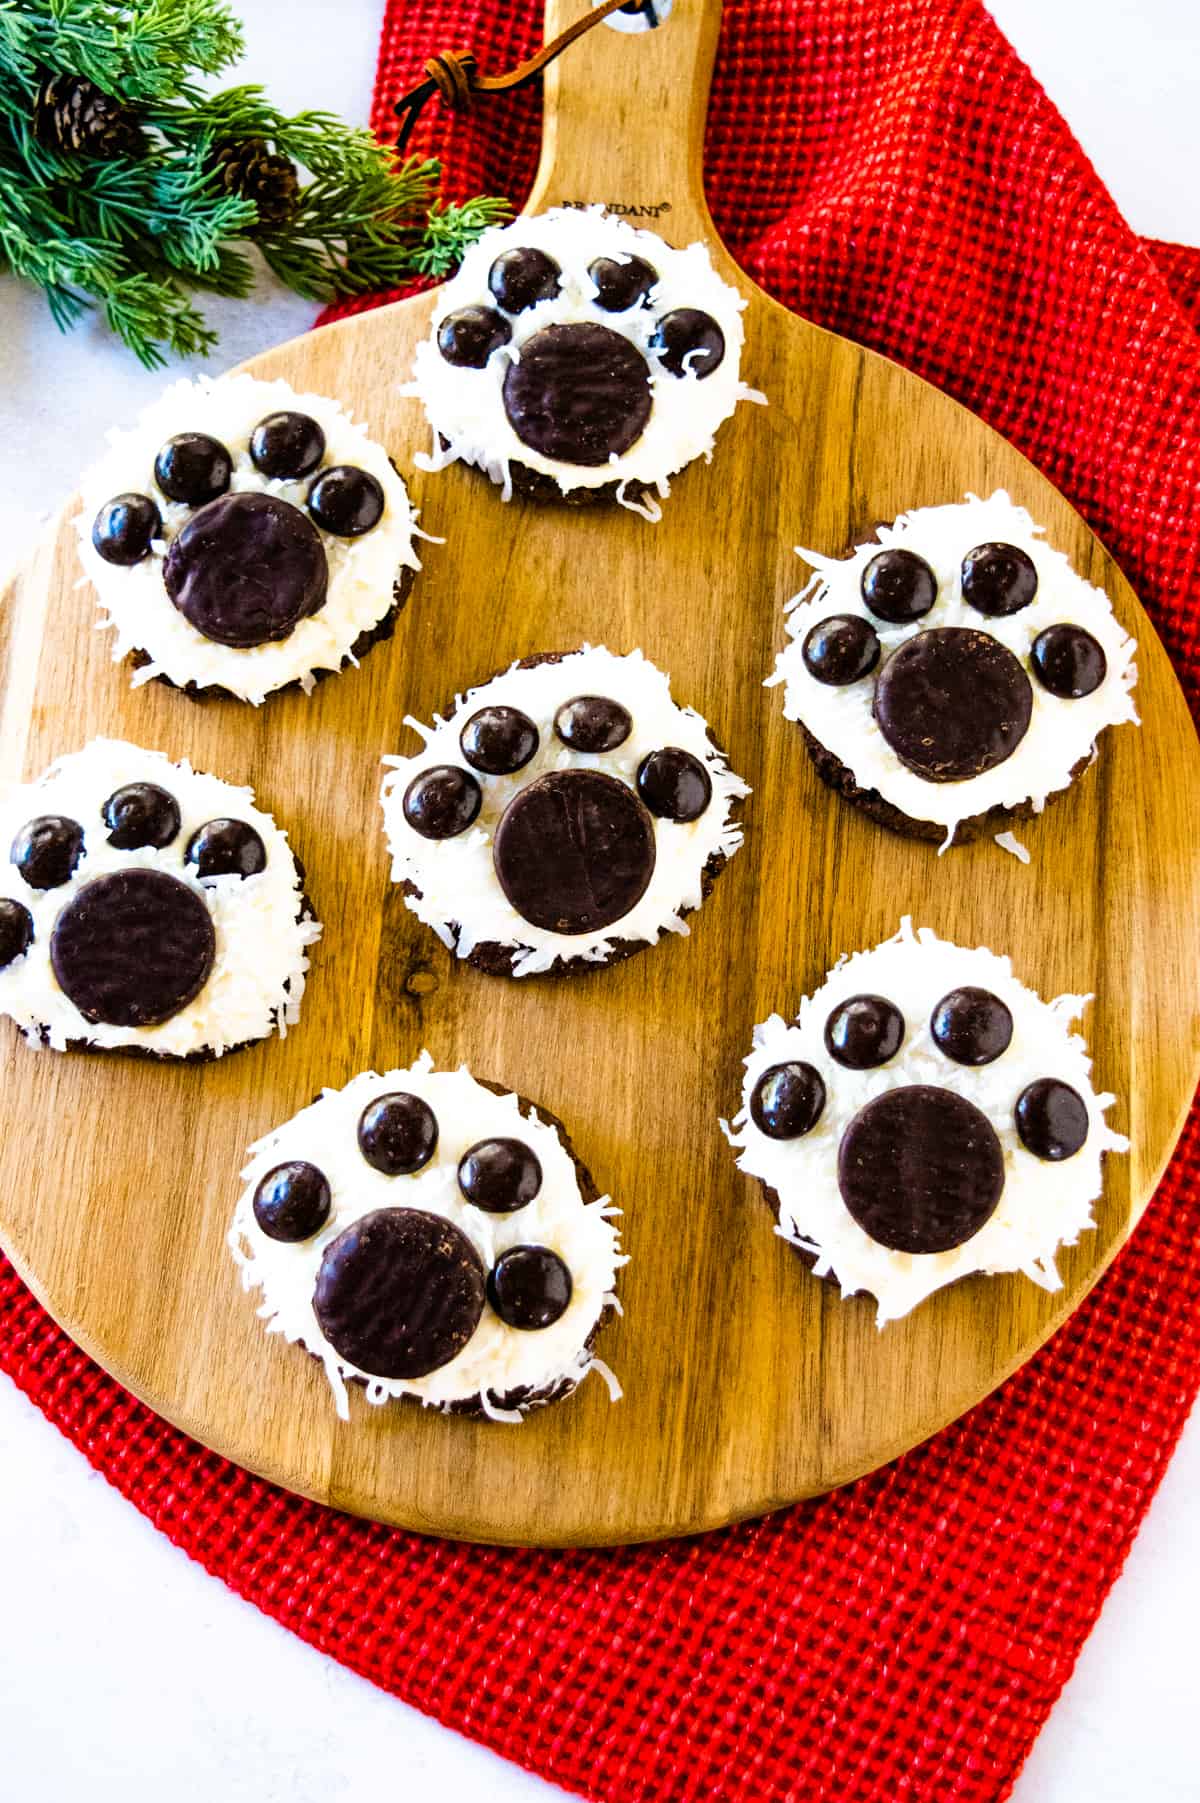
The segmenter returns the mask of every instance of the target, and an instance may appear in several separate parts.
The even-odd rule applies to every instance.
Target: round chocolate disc
[[[656,850],[653,820],[632,790],[614,777],[588,768],[548,772],[517,792],[500,819],[492,844],[496,876],[507,899],[524,919],[545,930],[570,936],[598,932],[620,920],[634,908],[647,889],[655,867]]]
[[[512,328],[503,315],[493,309],[480,306],[468,306],[448,314],[440,323],[437,333],[438,350],[445,361],[456,367],[484,368],[495,351],[511,340]]]
[[[508,420],[520,441],[545,457],[569,464],[591,467],[603,465],[628,450],[639,439],[651,414],[651,395],[648,366],[638,349],[621,335],[600,324],[570,323],[549,326],[533,334],[521,348],[520,360],[510,365],[504,378],[503,397]]]
[[[878,664],[881,650],[879,638],[869,622],[859,615],[832,615],[810,628],[803,642],[802,657],[806,668],[816,681],[829,686],[846,686],[871,673]]]
[[[211,973],[215,952],[215,934],[209,911],[193,888],[163,871],[136,866],[86,882],[59,913],[52,932],[50,955],[57,982],[87,1021],[127,1028],[155,1026],[175,1016],[197,996]]]
[[[538,750],[539,736],[535,723],[521,711],[510,706],[496,705],[482,708],[470,717],[460,732],[460,745],[465,759],[476,771],[492,775],[511,774],[528,764]]]
[[[1038,586],[1037,570],[1030,556],[1018,547],[1005,543],[986,543],[973,548],[964,558],[961,570],[961,584],[964,601],[988,617],[1007,617],[1030,605],[1036,595]]]
[[[162,493],[174,501],[196,507],[212,502],[229,490],[232,473],[232,459],[226,447],[210,435],[194,432],[186,432],[170,438],[159,451],[154,466],[155,479]]]
[[[571,1301],[573,1283],[569,1269],[560,1256],[548,1247],[530,1244],[511,1247],[500,1256],[488,1277],[487,1296],[492,1309],[508,1326],[522,1330],[539,1330],[550,1326],[562,1316]]]
[[[690,375],[701,381],[714,373],[725,357],[725,339],[719,323],[710,315],[700,310],[686,307],[673,310],[658,319],[652,343],[664,368],[675,377]]]
[[[402,809],[407,823],[423,837],[434,840],[451,838],[467,830],[478,816],[482,803],[482,790],[475,776],[455,766],[433,766],[419,772],[408,785],[403,798]]]
[[[313,1293],[313,1308],[322,1333],[345,1362],[368,1375],[386,1379],[417,1379],[447,1364],[466,1346],[481,1319],[486,1293],[486,1273],[469,1238],[448,1219],[417,1209],[388,1207],[366,1214],[331,1241],[324,1252]]]
[[[286,1243],[298,1243],[313,1237],[327,1222],[333,1207],[329,1182],[320,1169],[307,1161],[296,1160],[279,1165],[266,1174],[255,1190],[252,1207],[258,1226],[271,1239]]]
[[[1004,1187],[1004,1159],[1000,1142],[989,1120],[976,1106],[957,1093],[932,1085],[908,1085],[884,1092],[866,1104],[847,1125],[838,1152],[838,1186],[850,1215],[874,1241],[892,1250],[912,1254],[935,1254],[957,1247],[978,1233],[996,1209]]]
[[[598,258],[589,265],[588,273],[596,287],[595,304],[605,312],[623,312],[640,303],[645,303],[651,290],[659,280],[658,272],[644,259],[632,255],[621,260],[607,257]]]
[[[424,1099],[408,1092],[393,1092],[377,1098],[365,1107],[359,1119],[357,1134],[360,1151],[368,1164],[387,1176],[410,1175],[425,1166],[433,1156],[438,1142],[439,1128],[433,1110]]]
[[[889,999],[873,994],[861,994],[847,998],[830,1012],[824,1031],[825,1045],[831,1056],[847,1069],[860,1070],[876,1068],[888,1062],[899,1050],[904,1038],[905,1022],[901,1011]]]
[[[128,492],[115,496],[104,504],[97,514],[92,527],[92,543],[97,552],[106,562],[119,566],[134,566],[148,555],[152,541],[162,534],[162,521],[158,507],[150,497],[140,493]]]
[[[554,723],[555,733],[561,741],[575,751],[588,754],[599,754],[617,749],[629,736],[632,730],[632,717],[627,709],[611,698],[592,695],[581,695],[568,700],[557,711]]]
[[[822,1114],[826,1098],[825,1084],[816,1068],[804,1061],[790,1061],[772,1066],[760,1076],[751,1094],[750,1113],[755,1125],[772,1140],[789,1140],[803,1136],[812,1130]]]
[[[37,816],[23,826],[13,841],[10,850],[10,860],[26,883],[32,888],[43,891],[58,887],[68,882],[84,853],[84,834],[82,826],[71,818],[58,815]]]
[[[250,440],[250,455],[256,467],[269,478],[294,480],[310,474],[318,467],[325,452],[326,442],[324,431],[316,420],[305,413],[284,410],[269,414],[257,424]]]
[[[286,639],[300,620],[317,612],[326,601],[328,570],[324,548],[313,524],[296,506],[264,492],[231,493],[200,508],[173,540],[164,563],[164,585],[174,606],[206,638],[238,649]]]
[[[1074,1156],[1086,1142],[1089,1128],[1088,1110],[1083,1098],[1070,1086],[1058,1079],[1042,1078],[1028,1085],[1018,1099],[1015,1109],[1015,1121],[1019,1137],[1026,1149],[1040,1159],[1057,1162]]]
[[[876,617],[892,624],[908,624],[928,614],[936,603],[938,587],[934,571],[924,559],[902,547],[888,547],[870,560],[863,571],[860,586],[864,602]]]
[[[133,850],[149,846],[160,850],[171,843],[180,830],[181,814],[175,798],[159,785],[146,782],[135,782],[123,786],[108,797],[102,808],[102,819],[109,828],[108,843],[119,850]]]
[[[194,867],[201,881],[233,874],[244,879],[265,870],[267,859],[265,847],[260,834],[248,823],[236,819],[216,818],[205,823],[192,834],[185,851],[185,862]]]
[[[679,747],[666,747],[647,753],[637,768],[636,779],[638,795],[654,815],[680,823],[689,823],[697,819],[706,811],[712,796],[712,782],[706,766],[692,754]]]
[[[491,265],[488,280],[489,289],[500,306],[510,313],[518,313],[540,301],[551,298],[559,292],[561,270],[559,264],[544,251],[531,247],[519,247],[502,252]]]
[[[374,475],[358,466],[338,465],[322,471],[309,488],[307,502],[310,515],[318,527],[335,536],[351,538],[362,536],[377,524],[385,510],[385,495],[382,485]]]
[[[481,1141],[470,1147],[458,1164],[458,1182],[463,1195],[475,1206],[489,1213],[511,1213],[527,1205],[540,1191],[542,1180],[542,1171],[539,1160],[527,1144],[514,1138],[501,1137]]]
[[[1007,1005],[992,992],[978,986],[963,986],[944,995],[933,1010],[930,1023],[932,1037],[942,1053],[960,1065],[975,1067],[990,1064],[1002,1055],[1010,1046],[1013,1030],[1013,1017]]]
[[[1080,699],[1092,693],[1104,682],[1107,672],[1107,659],[1099,642],[1083,628],[1067,623],[1059,623],[1044,629],[1035,639],[1031,648],[1031,662],[1037,680],[1048,692],[1065,699]]]
[[[31,914],[23,904],[9,897],[0,897],[0,969],[6,968],[26,951],[34,939],[34,926]]]
[[[876,683],[874,713],[882,735],[903,763],[924,779],[935,782],[965,781],[1001,764],[1014,752],[1028,730],[1032,709],[1032,688],[1026,673],[1012,652],[988,633],[967,628],[936,628],[917,633],[898,648],[884,667]]]

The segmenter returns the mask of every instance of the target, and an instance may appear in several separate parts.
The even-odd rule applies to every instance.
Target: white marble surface
[[[84,1795],[96,1803],[335,1803],[363,1796],[457,1803],[484,1794],[500,1803],[551,1797],[554,1789],[439,1727],[316,1654],[225,1590],[160,1538],[8,1384],[0,1381],[0,1557],[5,1631],[0,1641],[0,1796],[58,1803]],[[1017,1803],[1196,1803],[1200,1788],[1194,1749],[1195,1625],[1200,1609],[1200,1420],[1193,1420],[1104,1614],[1016,1789]],[[1200,19],[1193,0],[993,0],[993,10],[1076,129],[1131,222],[1140,231],[1200,244],[1200,185],[1190,178],[1200,156]],[[0,546],[15,554],[67,488],[109,421],[128,413],[158,385],[93,329],[59,340],[33,297],[0,279],[0,429],[9,448],[0,495]],[[332,58],[328,0],[241,0],[251,40],[245,79],[263,79],[284,105],[326,105],[365,116],[380,0],[341,0]],[[222,307],[223,360],[229,362],[305,327],[312,309],[286,296],[265,294],[254,307]]]

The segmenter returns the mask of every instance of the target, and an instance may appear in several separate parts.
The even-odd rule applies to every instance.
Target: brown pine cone
[[[254,202],[258,210],[258,224],[250,233],[286,224],[296,211],[300,196],[300,186],[296,168],[290,159],[273,152],[265,139],[254,137],[220,143],[213,147],[212,164],[215,180],[223,191]]]
[[[145,152],[145,140],[134,111],[123,102],[104,92],[87,78],[67,73],[44,79],[35,97],[33,111],[34,134],[46,149],[105,160],[140,157]]]

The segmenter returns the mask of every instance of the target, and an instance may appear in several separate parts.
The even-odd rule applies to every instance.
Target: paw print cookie
[[[879,1325],[904,1315],[933,1292],[967,1275],[1020,1271],[1048,1291],[1060,1288],[1054,1253],[1095,1225],[1091,1207],[1101,1193],[1103,1154],[1129,1148],[1104,1118],[1115,1097],[1095,1094],[1086,1044],[1071,1028],[1089,998],[1064,994],[1048,1004],[1016,979],[1005,956],[951,944],[905,919],[893,940],[841,960],[791,1024],[776,1015],[757,1027],[746,1067],[742,1107],[729,1134],[741,1169],[759,1180],[777,1217],[778,1231],[847,1296],[864,1290],[877,1300]]]
[[[536,656],[470,691],[428,727],[409,719],[426,743],[414,756],[388,758],[382,804],[394,881],[403,886],[408,905],[457,955],[493,974],[519,976],[594,968],[656,943],[663,931],[687,934],[686,914],[699,906],[742,836],[735,809],[749,789],[729,768],[700,715],[673,702],[668,678],[638,652],[620,657],[599,646]]]
[[[114,635],[113,658],[131,658],[135,685],[159,677],[195,697],[226,695],[258,704],[275,691],[297,685],[309,692],[321,676],[356,662],[378,641],[389,636],[418,568],[416,514],[386,452],[329,397],[296,393],[287,383],[236,376],[174,383],[130,430],[112,433],[109,452],[85,477],[78,529],[81,557]]]
[[[422,400],[434,435],[433,457],[416,460],[432,470],[457,460],[476,466],[502,487],[504,500],[516,492],[575,503],[614,499],[656,521],[672,476],[698,456],[711,457],[716,432],[743,397],[763,400],[740,380],[743,299],[717,275],[702,243],[675,250],[658,237],[596,208],[557,209],[484,232],[438,297],[429,339],[418,346],[410,391]]]
[[[360,1074],[341,1090],[330,1090],[253,1147],[228,1242],[247,1288],[261,1290],[260,1317],[322,1362],[342,1418],[348,1418],[347,1383],[361,1383],[371,1404],[404,1397],[442,1411],[516,1422],[533,1407],[563,1399],[595,1368],[619,1399],[619,1385],[592,1349],[603,1320],[615,1304],[616,1271],[624,1264],[610,1201],[600,1195],[560,1122],[524,1098],[473,1077],[466,1068],[436,1070],[427,1052],[409,1070]]]
[[[272,817],[255,806],[253,793],[128,743],[100,738],[55,763],[38,781],[15,788],[0,807],[0,844],[9,854],[0,868],[0,1012],[12,1018],[30,1043],[60,1050],[104,1050],[195,1062],[215,1058],[286,1028],[298,1019],[310,947],[321,931],[304,894],[304,871]]]
[[[950,845],[1039,812],[1091,759],[1103,728],[1135,720],[1135,645],[1118,624],[1107,596],[1074,572],[1064,554],[1047,545],[1028,513],[1000,490],[988,499],[919,509],[878,530],[877,538],[840,561],[801,551],[816,573],[789,606],[788,643],[767,686],[784,685],[784,717],[798,722],[821,778],[886,827]]]

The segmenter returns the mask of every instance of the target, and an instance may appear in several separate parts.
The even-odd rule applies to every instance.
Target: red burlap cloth
[[[0,1259],[0,1362],[33,1400],[152,1521],[215,1574],[315,1645],[439,1718],[564,1785],[603,1799],[994,1800],[1006,1794],[1118,1572],[1200,1383],[1200,1118],[1195,1111],[1157,1200],[1113,1270],[1050,1345],[1000,1391],[936,1440],[848,1490],[748,1527],[657,1548],[562,1554],[471,1549],[366,1525],[279,1492],[187,1441],[122,1392],[61,1335]],[[748,270],[788,304],[899,359],[957,395],[1007,434],[1077,503],[1132,577],[1169,647],[1193,705],[1199,696],[1200,348],[1190,311],[1200,296],[1200,255],[1134,239],[1059,117],[975,0],[727,0],[708,138],[709,193],[721,233]],[[486,68],[506,67],[535,42],[540,0],[392,0],[383,37],[376,125],[430,52],[471,44]],[[539,103],[530,94],[490,103],[477,119],[421,126],[446,157],[456,192],[525,192],[534,165]]]

